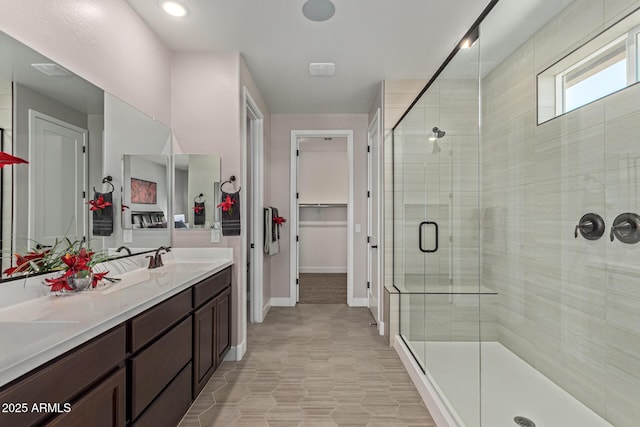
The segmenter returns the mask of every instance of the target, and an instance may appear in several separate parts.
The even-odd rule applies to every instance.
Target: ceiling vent
[[[70,71],[54,63],[37,63],[35,64],[31,64],[32,67],[48,76],[55,77],[65,77],[74,75]]]
[[[335,63],[309,63],[309,71],[312,76],[333,76],[335,73]]]

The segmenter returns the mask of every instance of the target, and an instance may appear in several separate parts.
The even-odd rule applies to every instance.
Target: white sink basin
[[[120,278],[121,282],[112,283],[108,283],[100,287],[98,292],[105,295],[143,285],[154,286],[160,289],[175,285],[176,280],[181,279],[189,275],[199,275],[216,268],[217,264],[209,262],[171,262],[164,266],[153,269],[140,269],[112,277]]]
[[[157,274],[162,274],[175,273],[179,274],[184,273],[192,273],[197,274],[205,272],[212,269],[216,267],[215,264],[210,263],[198,262],[181,262],[177,263],[173,263],[165,265],[165,266],[150,270],[148,270],[152,275]]]

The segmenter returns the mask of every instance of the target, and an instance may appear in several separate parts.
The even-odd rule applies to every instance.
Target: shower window
[[[640,32],[640,11],[636,11],[606,30],[545,70],[538,75],[538,124],[576,109],[634,84],[638,81],[638,43]]]

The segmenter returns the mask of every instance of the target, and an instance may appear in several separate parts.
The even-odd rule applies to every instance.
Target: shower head
[[[432,130],[436,139],[439,139],[445,136],[446,132],[445,131],[438,128],[439,127],[434,127]]]
[[[429,139],[429,141],[434,142],[432,152],[434,154],[438,153],[441,151],[441,147],[439,145],[437,140],[445,136],[446,132],[442,130],[437,127],[433,127],[432,132],[433,130],[433,134]]]

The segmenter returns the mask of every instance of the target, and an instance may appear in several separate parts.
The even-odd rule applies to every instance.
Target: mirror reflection
[[[133,253],[170,245],[171,240],[169,230],[166,225],[169,212],[171,172],[168,166],[168,160],[171,153],[171,132],[168,127],[141,112],[114,96],[105,94],[105,150],[104,167],[105,175],[113,176],[114,196],[117,211],[122,213],[114,216],[114,234],[104,238],[103,249],[111,251],[125,244]]]
[[[219,220],[219,211],[216,207],[220,199],[220,156],[209,154],[176,154],[174,158],[174,183],[175,193],[173,207],[175,229],[180,230],[214,228]]]
[[[146,230],[167,228],[168,202],[168,156],[164,155],[148,154],[146,155],[124,155],[122,160],[123,204],[123,229],[129,229]]]
[[[2,272],[16,263],[11,254],[28,252],[39,246],[44,247],[53,245],[56,240],[66,235],[70,240],[89,241],[89,212],[86,202],[89,188],[100,182],[102,169],[102,137],[104,126],[104,94],[102,90],[5,34],[0,33],[0,126],[3,130],[2,152],[24,159],[29,163],[5,166],[2,170]]]

